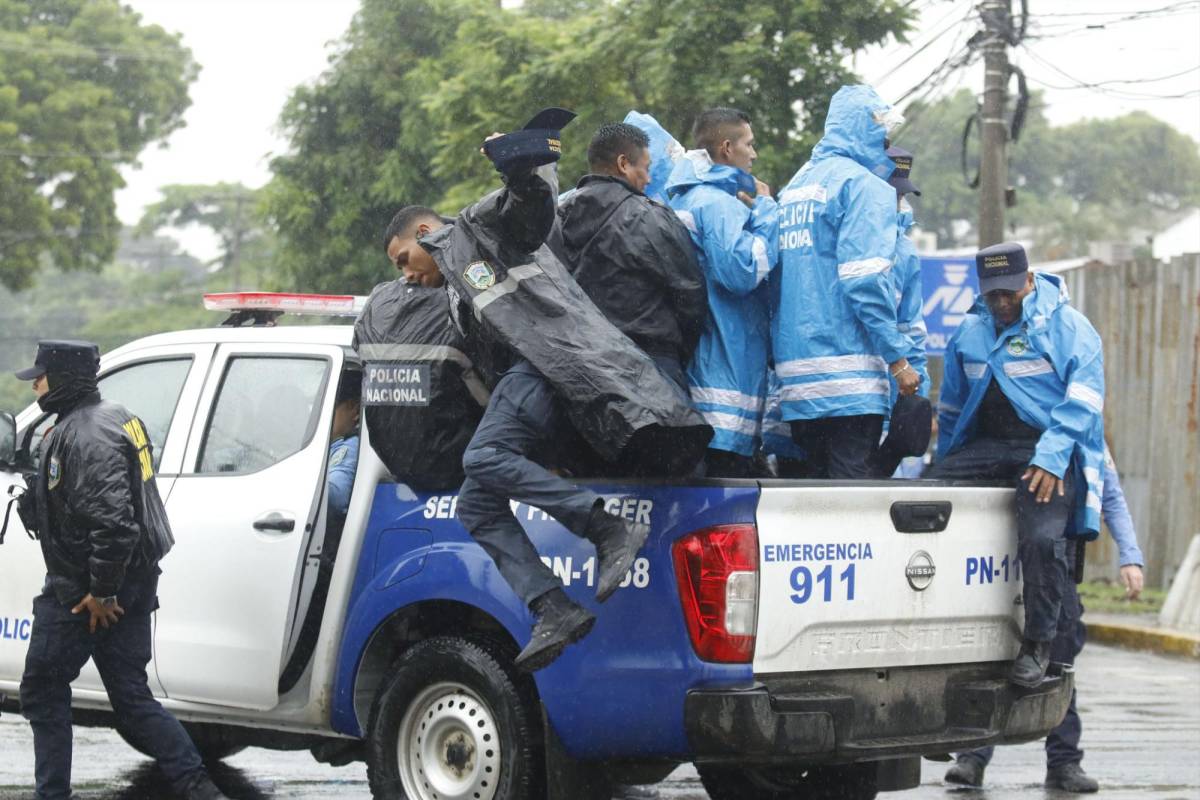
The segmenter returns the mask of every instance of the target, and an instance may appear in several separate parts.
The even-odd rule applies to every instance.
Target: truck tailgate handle
[[[294,530],[295,526],[295,519],[284,515],[277,511],[265,514],[254,521],[253,526],[256,530],[263,531],[272,531],[284,533],[288,533]]]
[[[891,504],[890,513],[895,529],[902,533],[928,533],[945,531],[952,512],[952,503],[948,501],[898,501]]]

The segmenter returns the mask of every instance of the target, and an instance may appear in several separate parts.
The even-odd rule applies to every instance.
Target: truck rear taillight
[[[758,544],[756,527],[752,524],[735,524],[705,528],[683,537],[674,543],[672,553],[684,615],[693,647],[701,660],[744,664],[752,661],[754,651],[757,597]]]

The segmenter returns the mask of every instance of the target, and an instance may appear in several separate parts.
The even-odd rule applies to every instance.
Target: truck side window
[[[262,356],[231,358],[221,384],[201,447],[198,473],[249,473],[264,469],[302,450],[312,439],[330,364],[324,359]]]
[[[157,471],[176,407],[191,365],[190,357],[146,362],[119,369],[104,376],[98,382],[103,399],[122,405],[141,419],[153,445],[154,466]]]
[[[154,467],[157,471],[177,404],[192,363],[191,357],[184,357],[143,362],[121,367],[100,377],[98,384],[103,399],[123,406],[143,421],[153,446]],[[40,451],[41,441],[57,419],[55,414],[38,421],[32,433],[29,452],[36,458]]]

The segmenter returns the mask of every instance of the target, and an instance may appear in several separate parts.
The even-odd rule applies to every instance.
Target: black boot
[[[1049,789],[1055,789],[1071,793],[1096,793],[1099,789],[1099,784],[1095,779],[1085,773],[1079,763],[1071,763],[1059,767],[1049,768],[1047,770],[1044,786]]]
[[[947,783],[968,787],[977,788],[982,787],[983,777],[986,766],[980,759],[969,755],[962,755],[957,758],[955,764],[949,768],[945,774],[944,779]]]
[[[1028,640],[1024,640],[1017,658],[1013,663],[1010,673],[1010,682],[1025,688],[1036,688],[1045,678],[1050,661],[1051,642],[1035,642]]]
[[[561,589],[553,589],[535,598],[530,607],[537,619],[531,634],[531,639],[514,661],[517,668],[527,672],[533,672],[542,669],[554,661],[568,645],[581,639],[589,633],[595,621],[595,617],[585,609],[569,599]]]
[[[202,769],[188,784],[182,795],[183,800],[230,800],[212,781]]]
[[[604,602],[615,592],[632,566],[638,552],[648,537],[651,529],[648,525],[632,522],[605,512],[602,507],[597,506],[592,512],[587,531],[585,536],[596,545],[599,574],[596,595],[597,601]]]

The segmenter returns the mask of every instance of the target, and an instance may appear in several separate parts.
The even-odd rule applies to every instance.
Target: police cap
[[[522,129],[487,141],[484,145],[484,151],[499,172],[507,175],[558,161],[561,156],[561,130],[576,117],[575,113],[564,108],[551,107],[538,112]]]
[[[903,148],[892,146],[887,149],[886,154],[894,162],[895,167],[888,181],[901,195],[909,193],[920,196],[922,192],[911,182],[910,175],[913,163],[913,154]]]
[[[997,290],[1018,292],[1025,284],[1028,266],[1026,253],[1020,244],[1010,242],[993,245],[979,251],[976,255],[976,269],[982,295]]]
[[[24,381],[32,381],[48,373],[63,374],[76,374],[94,376],[98,373],[100,356],[98,345],[90,342],[66,340],[41,340],[38,344],[34,365],[15,373],[16,379]]]

